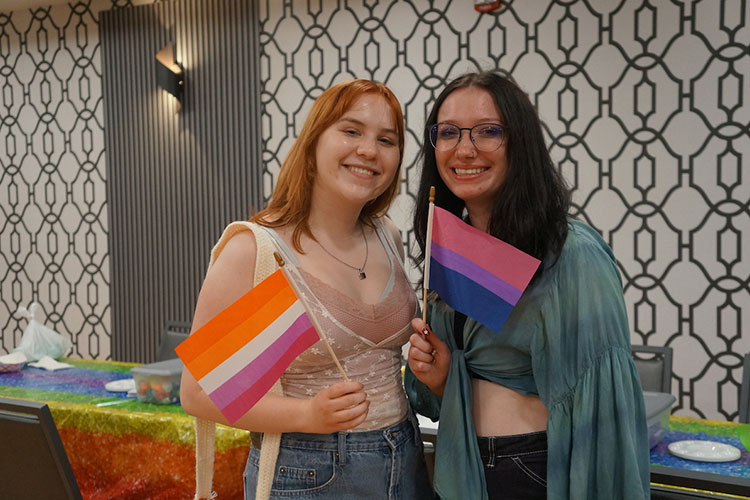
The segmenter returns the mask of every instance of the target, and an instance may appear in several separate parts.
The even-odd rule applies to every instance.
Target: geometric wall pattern
[[[110,351],[109,267],[107,237],[108,231],[98,19],[100,10],[125,2],[90,1],[61,6],[36,8],[0,14],[0,330],[2,334],[0,353],[7,353],[18,344],[27,321],[13,316],[18,306],[38,302],[46,315],[46,325],[74,341],[73,356],[108,358]]]
[[[725,419],[736,418],[741,355],[750,351],[750,187],[746,164],[750,158],[750,11],[745,0],[707,0],[656,2],[650,0],[577,2],[507,0],[496,13],[478,14],[469,0],[259,0],[264,194],[270,195],[280,165],[314,100],[329,84],[354,77],[373,78],[391,86],[404,107],[408,130],[402,189],[390,213],[410,249],[416,245],[409,227],[419,167],[415,161],[425,114],[445,81],[469,69],[496,68],[510,75],[529,93],[544,120],[552,154],[573,188],[577,216],[598,229],[614,249],[623,275],[633,344],[670,345],[675,351],[673,390],[678,399],[676,414]],[[7,352],[20,338],[22,327],[11,312],[35,299],[43,304],[50,326],[75,340],[77,356],[109,357],[110,314],[108,287],[107,211],[98,32],[99,10],[131,5],[125,0],[94,0],[46,9],[0,15],[0,352]],[[416,283],[420,271],[411,269]]]
[[[499,11],[480,15],[469,1],[390,0],[345,2],[319,0],[275,2],[261,1],[261,72],[266,196],[270,194],[278,170],[314,99],[331,83],[355,77],[376,79],[390,85],[403,104],[409,132],[401,192],[390,212],[410,248],[416,247],[409,227],[419,170],[416,160],[425,114],[445,81],[467,70],[495,68],[512,76],[530,95],[544,120],[552,154],[574,191],[575,215],[595,227],[613,247],[623,276],[633,344],[668,345],[674,348],[674,392],[677,397],[676,414],[725,419],[736,418],[742,355],[750,350],[750,185],[744,163],[750,162],[750,9],[744,0],[676,2],[628,1],[507,1]],[[417,283],[420,270],[413,269],[412,276]]]

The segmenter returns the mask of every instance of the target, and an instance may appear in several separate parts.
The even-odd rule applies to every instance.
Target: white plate
[[[678,457],[690,460],[705,462],[725,462],[737,460],[741,457],[741,451],[737,448],[731,445],[712,441],[690,440],[672,442],[668,446],[669,451],[674,455]]]
[[[105,389],[110,392],[128,392],[135,389],[135,383],[133,378],[127,378],[129,379],[124,379],[112,381],[108,382],[105,386]]]

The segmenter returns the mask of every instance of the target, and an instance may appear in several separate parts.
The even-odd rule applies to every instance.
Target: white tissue
[[[52,371],[68,368],[74,367],[70,364],[59,362],[49,356],[44,355],[38,362],[29,363],[28,366],[45,369],[45,370]]]

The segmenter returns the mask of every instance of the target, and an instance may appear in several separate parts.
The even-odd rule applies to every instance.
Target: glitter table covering
[[[49,406],[83,497],[87,500],[162,500],[193,499],[195,484],[195,459],[194,420],[177,405],[161,405],[139,402],[121,393],[109,393],[104,387],[107,382],[130,377],[130,370],[135,364],[127,363],[63,359],[74,367],[52,372],[26,366],[22,371],[0,374],[0,396],[45,402]],[[249,433],[220,425],[217,429],[214,480],[214,489],[221,499],[243,499],[242,476],[250,443]]]
[[[733,498],[750,498],[750,453],[742,444],[738,436],[738,431],[740,424],[724,421],[705,420],[688,417],[671,416],[668,430],[663,440],[651,450],[650,457],[652,468],[652,475],[656,472],[667,476],[672,472],[675,477],[675,484],[683,484],[682,477],[691,478],[711,478],[705,484],[715,483],[738,484],[739,490],[745,492]],[[727,462],[705,462],[689,460],[672,455],[668,449],[668,444],[683,440],[696,440],[713,441],[731,445],[741,450],[741,455],[738,460]],[[722,492],[718,489],[709,489],[707,491]],[[694,489],[701,490],[700,486]],[[695,481],[696,485],[701,481]],[[710,474],[715,476],[704,476]]]

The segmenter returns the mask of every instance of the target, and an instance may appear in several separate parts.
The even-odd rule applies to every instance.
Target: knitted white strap
[[[196,432],[196,489],[195,500],[206,498],[216,498],[216,493],[212,489],[215,442],[215,422],[196,418],[195,426]],[[254,274],[254,286],[274,272],[277,266],[273,257],[274,246],[271,238],[265,230],[254,224],[243,221],[231,223],[224,231],[219,241],[212,250],[209,268],[216,260],[224,247],[231,237],[240,232],[247,230],[253,231],[256,240],[257,252]],[[256,493],[256,500],[267,500],[269,496],[278,455],[281,433],[265,433],[261,450],[259,477]],[[281,384],[278,380],[269,392],[276,394],[282,394]]]
[[[258,477],[255,500],[268,500],[269,498],[275,472],[276,464],[280,447],[281,433],[264,433],[262,443],[260,454]],[[283,394],[281,383],[279,378],[269,392],[280,395]]]
[[[199,418],[195,418],[196,462],[196,491],[194,500],[213,498],[212,486],[214,458],[215,430],[215,422]]]

